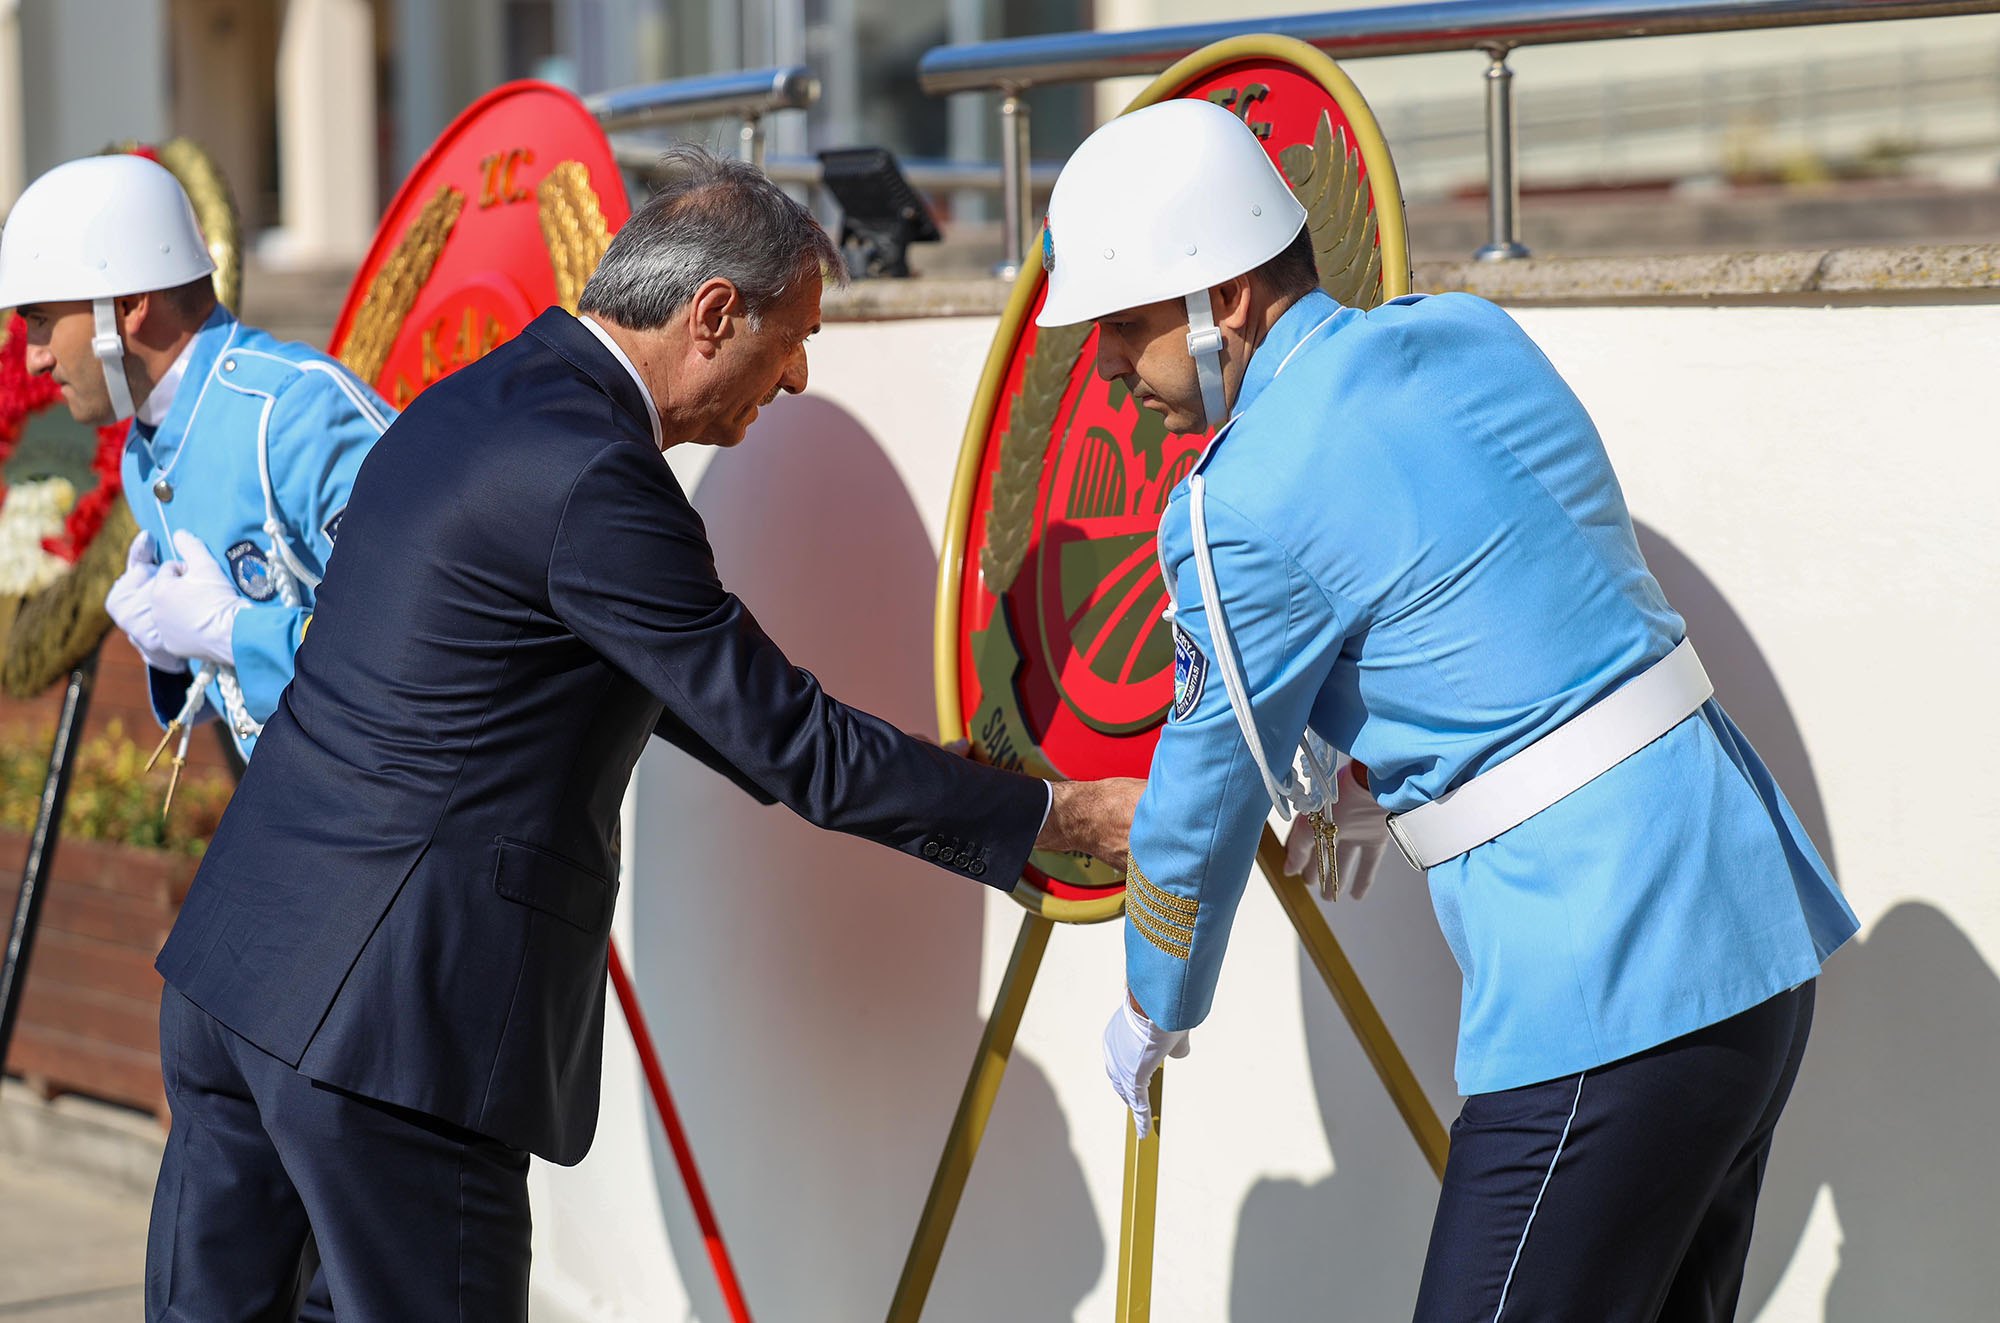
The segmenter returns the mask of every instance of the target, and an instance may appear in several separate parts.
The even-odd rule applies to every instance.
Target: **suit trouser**
[[[1815,984],[1808,982],[1727,1020],[1583,1074],[1468,1098],[1452,1129],[1450,1153],[1416,1309],[1416,1323],[1726,1323],[1734,1314],[1773,1130],[1796,1078],[1812,1020]]]
[[[420,1113],[358,1097],[309,1079],[227,1029],[169,985],[161,1002],[162,1069],[173,1120],[154,1201],[147,1253],[146,1316],[150,1323],[287,1323],[296,1318],[311,1269],[303,1254],[311,1234],[340,1323],[526,1323],[530,1225],[526,1153]]]

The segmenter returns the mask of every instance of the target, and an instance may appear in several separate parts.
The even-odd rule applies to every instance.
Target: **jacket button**
[[[976,860],[970,866],[968,871],[972,876],[977,877],[982,876],[987,870],[987,864],[982,860]]]
[[[236,370],[236,361],[233,358],[225,360],[223,367],[225,372],[232,372]]]
[[[932,859],[938,858],[940,847],[937,841],[933,839],[925,842],[922,848],[922,853],[924,857]]]
[[[955,852],[946,848],[938,857],[938,862],[946,866],[956,866],[958,861],[958,857]]]

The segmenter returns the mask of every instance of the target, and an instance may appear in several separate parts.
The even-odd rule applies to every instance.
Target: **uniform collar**
[[[138,414],[135,434],[150,433],[151,448],[156,460],[168,447],[177,449],[191,422],[223,348],[232,341],[238,327],[237,319],[219,304],[148,397],[147,407]],[[156,408],[153,403],[163,389],[167,398]]]
[[[1190,474],[1204,470],[1218,443],[1301,349],[1324,338],[1355,312],[1316,289],[1288,307],[1252,355],[1239,388],[1237,401],[1228,421],[1204,445]],[[1325,330],[1319,329],[1331,320],[1334,324]]]
[[[150,428],[157,428],[169,412],[196,344],[197,337],[191,337],[173,362],[157,380],[143,403],[135,411],[136,421]]]
[[[1330,318],[1354,313],[1320,290],[1316,289],[1301,298],[1285,311],[1253,353],[1241,382],[1232,418],[1239,416],[1248,410],[1312,333]],[[1315,340],[1322,339],[1339,325],[1319,333]]]
[[[576,319],[585,329],[589,331],[609,350],[629,375],[644,399],[651,401],[650,391],[629,357],[604,328],[588,315],[579,315]],[[665,447],[663,427],[657,407],[645,409],[656,448],[663,451]]]

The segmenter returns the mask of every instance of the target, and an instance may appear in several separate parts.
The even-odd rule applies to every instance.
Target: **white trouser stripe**
[[[1576,1096],[1541,1186],[1531,1209],[1505,1279],[1493,1323],[1499,1323],[1514,1273],[1532,1226],[1533,1221],[1561,1155],[1579,1106],[1585,1075],[1579,1074]]]

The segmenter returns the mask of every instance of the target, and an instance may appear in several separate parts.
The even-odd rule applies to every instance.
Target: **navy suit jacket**
[[[425,391],[383,436],[359,472],[295,672],[203,862],[157,966],[168,982],[236,1033],[318,1081],[435,1116],[567,1165],[586,1154],[597,1117],[608,936],[617,886],[617,818],[623,791],[649,734],[662,735],[766,802],[781,802],[815,824],[871,839],[994,885],[1012,885],[1047,809],[1042,783],[957,758],[835,700],[784,655],[718,578],[703,526],[653,442],[643,391],[588,330],[559,308],[540,315],[519,337]]]

